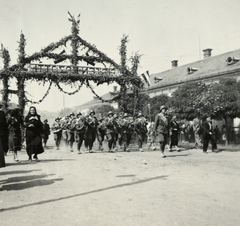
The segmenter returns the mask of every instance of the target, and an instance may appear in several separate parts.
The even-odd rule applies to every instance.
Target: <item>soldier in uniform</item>
[[[168,119],[166,114],[167,108],[166,106],[161,106],[160,109],[160,113],[155,116],[154,133],[155,131],[156,136],[159,141],[160,145],[160,149],[162,154],[162,158],[164,158],[166,157],[164,153],[165,149],[165,145],[167,144],[168,138]]]
[[[99,150],[103,151],[104,150],[103,148],[103,144],[104,138],[106,134],[106,128],[105,121],[102,115],[102,113],[98,121],[97,132],[97,137],[99,144]]]
[[[148,149],[152,148],[150,149],[152,150],[156,150],[155,143],[155,139],[154,126],[154,122],[151,122],[148,128],[148,136],[150,143]]]
[[[75,140],[75,126],[76,120],[74,112],[73,114],[72,112],[69,116],[69,120],[67,126],[68,140],[68,144],[70,148],[70,152],[73,152],[73,144]]]
[[[131,139],[134,128],[133,130],[133,120],[128,117],[130,116],[126,113],[124,113],[123,118],[121,124],[122,128],[123,142],[124,147],[124,151],[130,152],[129,147],[129,146]]]
[[[66,147],[68,146],[68,133],[67,129],[69,118],[69,116],[67,115],[61,119],[62,131],[62,139]]]
[[[147,134],[147,121],[146,119],[141,112],[140,112],[134,122],[134,128],[136,132],[138,141],[139,151],[143,152],[143,144],[146,140]]]
[[[115,115],[115,121],[116,129],[115,134],[116,138],[116,142],[115,146],[117,145],[117,142],[120,148],[121,146],[123,141],[122,132],[122,125],[121,127],[122,117],[123,117],[121,113],[118,117],[118,115]],[[115,151],[116,149],[117,151],[117,147],[115,147]]]
[[[49,140],[49,136],[51,132],[50,127],[48,123],[48,121],[49,120],[45,119],[43,125],[43,140],[44,146],[46,149],[48,138]]]
[[[86,125],[85,123],[86,119],[82,114],[80,111],[78,111],[76,117],[77,117],[75,125],[75,138],[77,145],[78,154],[81,154],[81,148],[84,138],[86,131]]]
[[[109,148],[108,152],[113,152],[114,147],[115,149],[116,141],[116,123],[114,117],[113,117],[114,115],[112,111],[111,110],[108,114],[108,116],[105,121],[106,129],[107,127],[106,131],[106,135],[108,143],[108,148]]]
[[[94,142],[96,138],[97,128],[98,122],[96,117],[95,116],[95,111],[91,110],[87,118],[86,119],[86,124],[87,126],[85,136],[85,146],[89,151],[91,153],[93,152],[92,149]]]
[[[55,120],[55,121],[52,125],[51,129],[53,133],[55,143],[57,151],[58,149],[59,151],[59,148],[62,136],[62,127],[61,122],[59,117],[58,116]]]

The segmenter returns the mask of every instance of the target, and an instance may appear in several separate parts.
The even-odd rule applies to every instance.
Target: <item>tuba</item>
[[[56,124],[54,124],[52,128],[52,132],[55,133],[57,133],[61,131],[62,129],[62,127],[60,123]]]
[[[78,130],[82,130],[84,128],[85,124],[85,119],[82,117],[81,117],[78,119],[77,120],[75,124],[75,128]]]
[[[75,128],[75,124],[74,121],[76,120],[73,119],[71,120],[67,123],[67,129],[69,130],[73,130]]]

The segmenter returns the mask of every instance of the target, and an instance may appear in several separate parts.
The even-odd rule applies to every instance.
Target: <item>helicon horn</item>
[[[240,58],[230,57],[229,56],[226,60],[227,64],[230,65],[235,63],[239,61],[240,59]]]
[[[198,70],[199,68],[188,67],[187,70],[188,73],[192,73]]]
[[[154,77],[154,79],[155,83],[161,81],[163,79],[160,77]]]

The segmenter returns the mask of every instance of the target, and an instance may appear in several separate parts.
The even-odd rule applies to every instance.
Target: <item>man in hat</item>
[[[165,149],[165,145],[166,145],[168,140],[168,136],[169,128],[168,130],[169,125],[168,120],[166,115],[167,107],[165,106],[161,106],[160,109],[160,113],[155,116],[154,130],[156,135],[156,139],[159,141],[160,145],[160,149],[162,154],[162,158],[164,158],[166,157],[164,153]]]
[[[81,154],[81,148],[84,138],[86,131],[86,125],[85,123],[86,119],[79,110],[76,115],[77,119],[76,117],[75,132],[75,138],[77,145],[78,154]]]
[[[210,116],[206,117],[205,118],[205,119],[203,123],[202,124],[202,133],[203,149],[203,153],[207,154],[207,152],[209,141],[211,141],[212,145],[212,150],[213,152],[217,152],[217,146],[216,141],[213,135],[213,128],[212,121]]]
[[[130,151],[129,147],[132,136],[132,134],[134,130],[134,124],[133,119],[131,119],[127,113],[124,113],[123,118],[121,122],[122,132],[123,139],[124,151],[130,152]]]
[[[89,151],[89,153],[93,153],[92,148],[96,138],[97,129],[98,121],[96,117],[95,116],[95,111],[93,110],[91,110],[87,118],[86,119],[86,127],[87,125],[85,136],[85,146]]]
[[[106,131],[106,135],[108,143],[109,152],[113,152],[114,147],[115,149],[116,141],[116,122],[113,116],[114,116],[113,112],[111,110],[109,113],[108,111],[108,116],[105,121],[106,129],[107,127]]]
[[[55,121],[52,125],[51,129],[53,133],[55,144],[58,151],[59,149],[59,148],[62,136],[62,126],[60,120],[60,119],[58,116],[55,120]]]
[[[134,128],[136,132],[138,141],[139,151],[143,152],[143,144],[146,140],[147,134],[147,124],[148,124],[146,119],[141,112],[139,112],[137,117],[134,122]]]
[[[65,145],[65,147],[68,147],[68,132],[67,128],[68,126],[69,116],[67,115],[63,117],[60,121],[62,129],[62,139]]]
[[[45,119],[43,125],[43,140],[44,146],[46,149],[47,143],[47,142],[49,138],[50,132],[51,134],[49,123],[48,125],[48,121],[49,120]]]
[[[101,113],[98,119],[97,134],[97,139],[99,143],[99,150],[103,151],[104,150],[103,145],[104,138],[106,134],[106,127],[104,118],[102,114],[103,113]]]
[[[170,123],[170,151],[173,151],[174,150],[179,152],[180,150],[178,146],[178,139],[180,131],[180,127],[178,122],[177,120],[177,116],[175,115],[173,115],[171,120]]]
[[[72,112],[69,116],[69,118],[67,128],[68,140],[68,144],[70,148],[70,152],[73,152],[73,144],[75,140],[75,125],[76,121],[75,114]]]

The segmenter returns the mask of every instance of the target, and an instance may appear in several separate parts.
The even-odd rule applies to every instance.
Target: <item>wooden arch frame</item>
[[[71,30],[71,34],[61,39],[57,42],[49,44],[48,46],[29,56],[26,56],[25,51],[26,40],[24,35],[21,32],[18,53],[18,63],[10,67],[9,65],[10,57],[7,50],[2,45],[1,54],[4,60],[4,69],[0,73],[0,78],[3,82],[3,92],[2,99],[4,110],[8,110],[9,94],[15,94],[19,96],[18,104],[22,113],[24,112],[25,106],[28,101],[25,94],[25,82],[28,80],[40,81],[53,83],[58,86],[60,82],[66,84],[79,82],[91,88],[89,82],[91,81],[99,85],[105,83],[117,82],[121,87],[121,95],[125,95],[127,87],[132,86],[134,91],[144,86],[140,78],[136,73],[140,56],[136,55],[132,62],[132,70],[129,70],[126,65],[126,50],[127,36],[123,37],[120,48],[121,60],[120,66],[105,54],[98,50],[95,46],[90,44],[79,36],[79,29],[80,15],[75,19],[69,12],[69,20],[72,24]],[[9,89],[8,82],[10,78],[16,78],[17,82],[17,90],[13,90]],[[61,48],[65,48],[70,41],[71,50],[71,54],[67,54],[65,50],[64,50],[59,53],[53,52]],[[54,65],[44,64],[31,64],[34,62],[40,62],[46,58],[54,61]],[[61,62],[69,59],[71,65],[57,65]],[[86,62],[90,66],[79,66],[79,62]],[[96,62],[105,66],[103,68],[95,67]],[[82,51],[82,55],[78,53]]]

